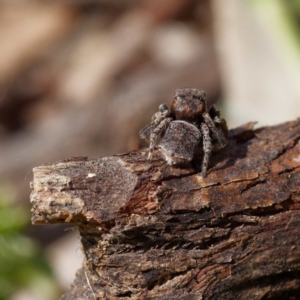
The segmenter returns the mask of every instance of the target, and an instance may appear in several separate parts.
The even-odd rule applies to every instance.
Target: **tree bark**
[[[67,160],[34,168],[34,178],[31,185],[32,219],[33,224],[71,223],[79,227],[85,259],[84,266],[78,272],[70,291],[63,296],[62,300],[81,299],[246,299],[299,299],[300,289],[300,119],[276,126],[253,130],[254,123],[250,123],[230,131],[230,139],[227,147],[212,155],[207,177],[201,178],[198,163],[202,158],[196,158],[192,164],[183,168],[175,168],[166,164],[159,151],[155,151],[152,161],[148,163],[146,149],[119,155],[92,160],[82,157]]]

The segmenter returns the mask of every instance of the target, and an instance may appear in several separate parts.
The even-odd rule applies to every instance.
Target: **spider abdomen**
[[[194,156],[197,145],[198,146],[201,136],[201,132],[197,127],[192,124],[181,120],[177,120],[170,123],[158,146],[165,158],[166,162],[170,165],[182,165],[187,164],[191,162]]]

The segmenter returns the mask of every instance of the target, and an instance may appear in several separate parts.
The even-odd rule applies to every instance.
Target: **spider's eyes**
[[[159,110],[162,114],[163,112],[168,110],[168,106],[166,104],[162,104],[159,106]]]
[[[206,100],[206,95],[207,94],[203,93],[200,95],[193,96],[193,99],[196,101],[200,101],[201,102]]]

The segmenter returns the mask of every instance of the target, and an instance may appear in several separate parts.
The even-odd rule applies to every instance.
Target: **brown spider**
[[[152,122],[140,131],[140,137],[145,140],[149,141],[149,149],[148,160],[151,160],[154,149],[158,139],[161,137],[161,140],[158,145],[168,164],[173,165],[185,165],[191,162],[196,152],[202,144],[203,149],[202,176],[205,178],[212,150],[217,151],[227,145],[227,128],[226,121],[221,117],[219,108],[214,105],[207,111],[206,96],[204,92],[197,89],[185,88],[187,89],[179,89],[175,91],[175,96],[170,110],[166,104],[159,105],[159,111],[154,114],[152,118]]]

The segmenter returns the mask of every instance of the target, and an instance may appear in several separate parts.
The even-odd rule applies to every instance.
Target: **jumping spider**
[[[140,131],[140,137],[149,142],[149,149],[148,160],[151,160],[154,149],[159,138],[161,138],[158,146],[169,165],[185,165],[189,163],[193,160],[195,154],[202,144],[203,149],[202,176],[206,177],[211,152],[219,150],[227,145],[227,128],[226,121],[221,117],[219,108],[214,105],[207,111],[206,96],[204,92],[197,89],[185,88],[187,89],[179,89],[175,91],[175,96],[170,110],[166,104],[159,105],[159,111],[154,114],[152,118],[152,122]]]

